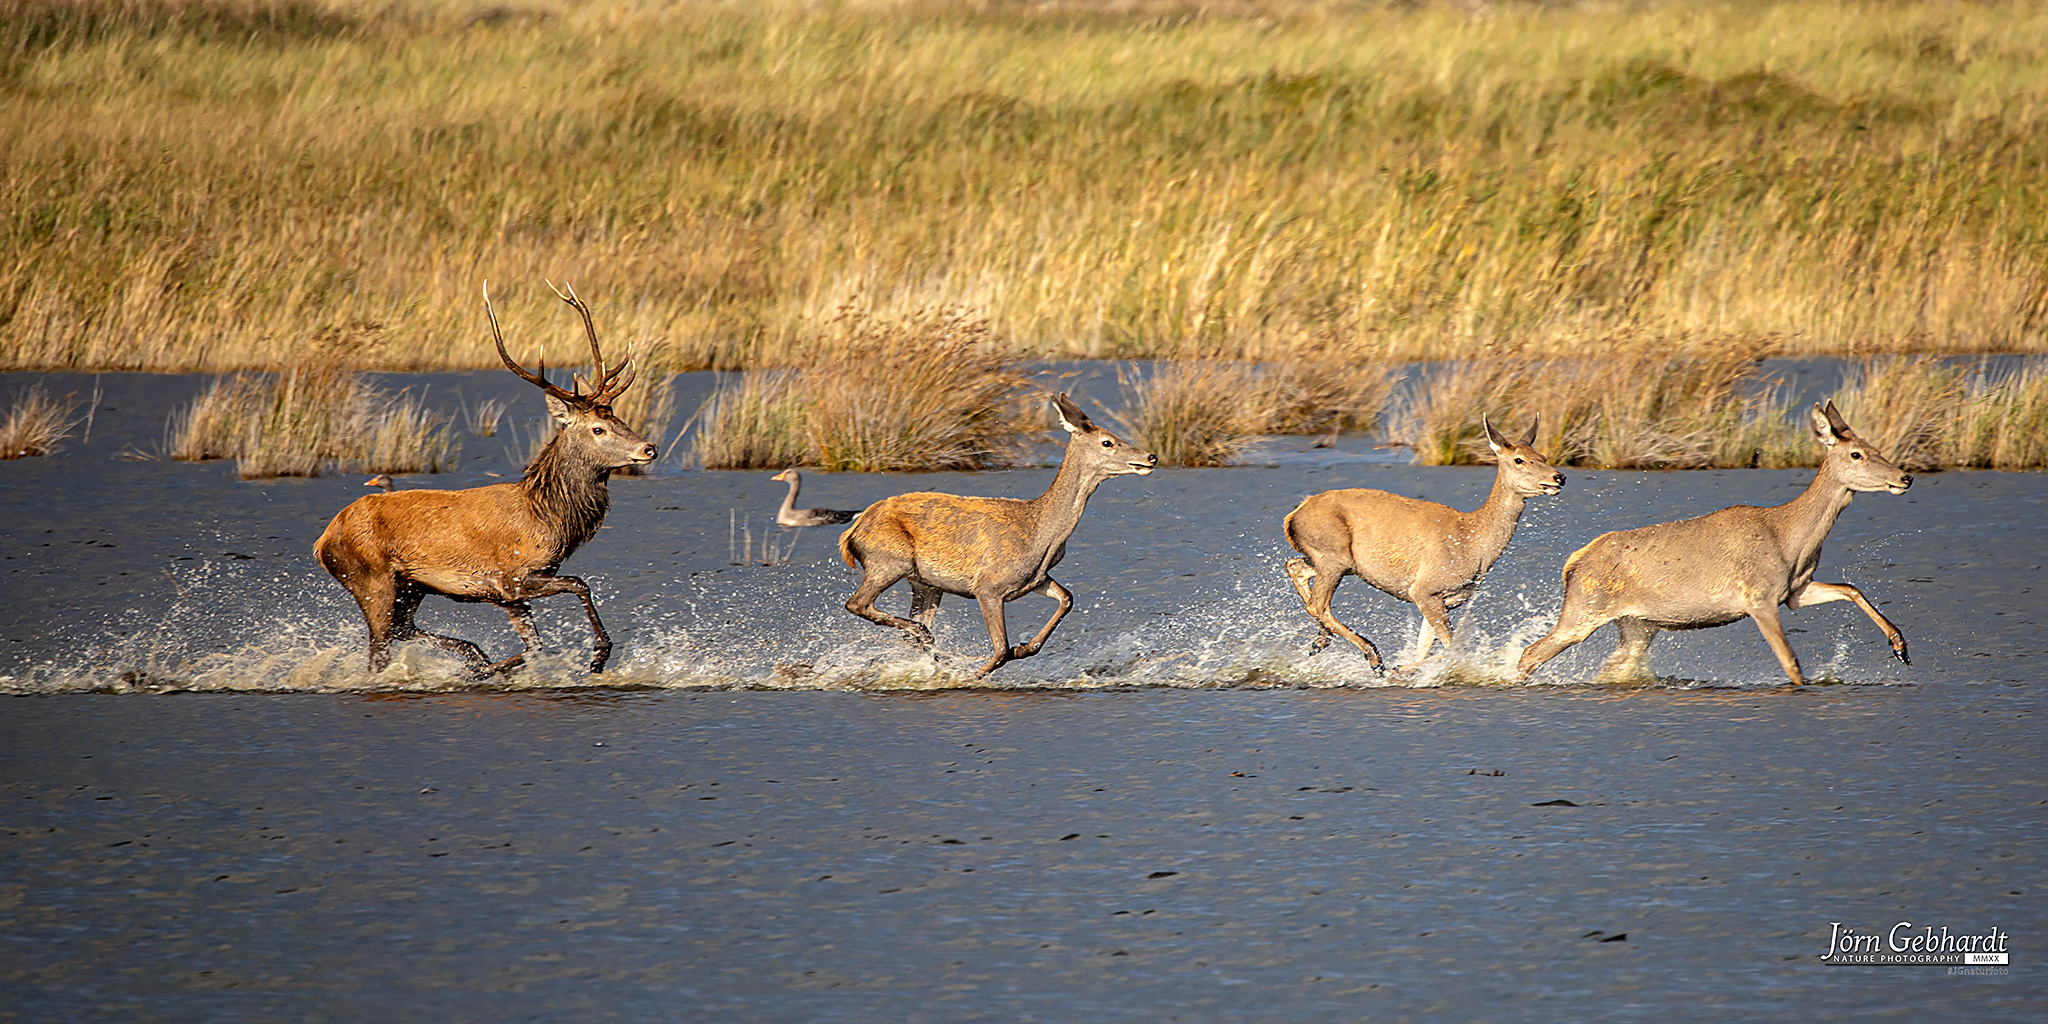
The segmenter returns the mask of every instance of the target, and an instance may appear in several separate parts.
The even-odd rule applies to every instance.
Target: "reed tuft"
[[[47,456],[58,450],[59,444],[78,423],[71,416],[77,405],[71,398],[55,398],[41,384],[19,389],[13,404],[0,419],[0,460]]]

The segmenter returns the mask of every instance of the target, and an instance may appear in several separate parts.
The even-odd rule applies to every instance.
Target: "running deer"
[[[1439,639],[1448,652],[1453,638],[1446,610],[1464,604],[1510,541],[1528,496],[1558,494],[1565,480],[1533,446],[1537,423],[1518,444],[1483,420],[1486,435],[1497,462],[1496,478],[1486,503],[1468,514],[1441,504],[1370,489],[1329,490],[1306,498],[1283,521],[1288,542],[1306,557],[1287,560],[1285,570],[1310,615],[1322,626],[1310,651],[1321,651],[1335,632],[1356,645],[1375,669],[1381,669],[1381,655],[1372,643],[1340,622],[1330,611],[1331,600],[1344,575],[1353,574],[1387,594],[1417,605],[1429,627],[1422,654],[1427,655]]]
[[[1774,507],[1735,506],[1689,520],[1603,534],[1570,556],[1562,572],[1566,598],[1556,627],[1522,653],[1515,673],[1520,680],[1609,621],[1617,623],[1620,644],[1601,670],[1603,680],[1647,675],[1649,647],[1657,631],[1707,628],[1752,617],[1794,686],[1805,680],[1780,623],[1777,607],[1799,608],[1840,600],[1852,601],[1883,631],[1899,661],[1910,665],[1906,642],[1898,630],[1854,586],[1813,581],[1824,538],[1857,491],[1905,492],[1913,479],[1853,432],[1831,402],[1813,407],[1810,426],[1825,450],[1825,459],[1809,487],[1793,501]]]
[[[596,533],[609,508],[608,476],[614,469],[654,461],[658,449],[614,415],[609,403],[629,388],[638,370],[628,371],[632,356],[607,370],[589,309],[572,291],[557,294],[581,316],[594,367],[588,382],[572,376],[572,391],[547,382],[543,353],[538,373],[527,371],[508,354],[486,287],[484,302],[498,352],[507,369],[542,390],[558,431],[515,482],[461,490],[406,490],[361,497],[338,513],[314,546],[320,562],[355,597],[369,626],[369,670],[379,672],[388,665],[391,644],[419,639],[463,656],[477,677],[518,667],[541,644],[528,601],[567,592],[580,598],[594,635],[591,672],[601,672],[612,648],[584,580],[555,573],[562,562]],[[427,594],[440,594],[458,602],[487,602],[503,608],[524,644],[524,651],[494,663],[472,642],[419,630],[414,623],[414,612]]]
[[[975,675],[980,678],[1008,661],[1035,655],[1073,605],[1071,593],[1048,574],[1061,560],[1090,496],[1105,479],[1125,474],[1149,475],[1158,458],[1097,427],[1064,393],[1053,398],[1061,425],[1072,435],[1057,475],[1048,490],[1037,499],[970,497],[924,492],[894,496],[871,505],[840,538],[840,551],[847,565],[864,570],[863,581],[845,606],[849,612],[879,624],[899,628],[928,650],[933,644],[931,629],[943,593],[974,598],[980,605],[994,653]],[[1054,598],[1060,606],[1030,642],[1013,647],[1008,642],[1004,604],[1031,592]],[[913,594],[910,620],[876,610],[873,602],[888,588],[907,577]]]

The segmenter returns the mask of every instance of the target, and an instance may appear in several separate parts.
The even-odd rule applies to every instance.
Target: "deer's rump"
[[[1006,589],[1020,593],[1036,585],[1063,553],[1064,545],[1056,546],[1040,565],[1021,515],[1029,504],[1019,499],[957,496],[931,492],[917,492],[884,499],[861,513],[855,525],[842,534],[840,548],[847,565],[858,568],[880,559],[904,564],[913,580],[959,596],[974,596],[995,572],[1018,578],[1002,580]],[[1001,570],[1023,565],[1021,572]]]

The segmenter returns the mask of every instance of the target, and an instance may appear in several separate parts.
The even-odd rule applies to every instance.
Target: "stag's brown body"
[[[994,653],[976,674],[985,675],[1010,660],[1035,655],[1073,605],[1071,593],[1048,574],[1059,562],[1094,490],[1111,475],[1150,474],[1158,458],[1097,427],[1063,394],[1054,397],[1063,427],[1072,435],[1056,479],[1042,496],[1029,500],[922,492],[890,497],[869,507],[841,537],[840,550],[847,565],[863,570],[864,580],[845,606],[852,614],[902,630],[923,646],[932,644],[931,626],[944,593],[974,598],[981,608]],[[1060,602],[1052,617],[1029,642],[1012,647],[1008,642],[1004,603],[1035,592]],[[874,607],[874,602],[886,589],[907,578],[913,591],[911,619],[891,615]]]
[[[633,382],[631,373],[618,380],[627,363],[606,372],[587,309],[571,294],[564,298],[582,314],[596,365],[591,394],[563,390],[518,366],[506,351],[492,315],[493,334],[507,367],[544,390],[559,430],[528,467],[520,481],[462,490],[408,490],[362,497],[337,514],[314,546],[320,562],[355,596],[369,629],[369,668],[381,672],[393,643],[420,639],[463,656],[478,674],[505,671],[541,645],[527,601],[568,592],[580,598],[593,631],[592,672],[601,672],[612,648],[584,580],[556,573],[561,563],[597,532],[609,507],[608,475],[614,469],[653,460],[656,448],[613,415],[608,403]],[[469,641],[418,630],[413,621],[415,610],[429,593],[459,601],[493,603],[503,608],[525,645],[525,651],[494,663]]]

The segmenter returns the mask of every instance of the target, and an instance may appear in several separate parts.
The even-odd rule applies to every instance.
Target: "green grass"
[[[0,0],[0,369],[275,370],[321,330],[369,321],[387,330],[377,369],[495,366],[473,303],[482,276],[502,283],[507,309],[546,276],[614,297],[606,321],[667,369],[796,367],[811,359],[812,325],[849,302],[884,320],[935,307],[967,310],[1005,355],[1272,360],[1310,351],[1370,359],[1566,356],[1762,345],[1775,354],[2048,351],[2048,6],[2017,4],[1728,0],[1636,5],[1369,6],[1292,2],[1092,7],[914,2],[555,5],[545,17],[430,0]]]

